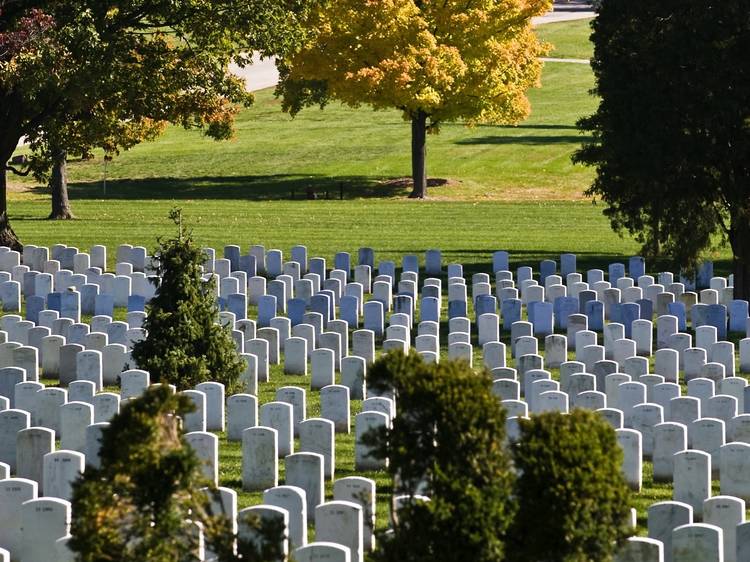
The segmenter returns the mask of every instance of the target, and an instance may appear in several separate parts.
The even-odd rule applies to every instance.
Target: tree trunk
[[[746,217],[741,215],[732,219],[729,237],[733,255],[734,293],[734,298],[739,299],[750,300],[750,223]]]
[[[66,159],[67,155],[66,151],[58,150],[55,155],[52,167],[52,172],[50,182],[52,209],[48,219],[57,220],[65,220],[75,218],[71,210],[68,196],[67,173]]]
[[[0,162],[0,246],[6,246],[13,250],[21,252],[23,248],[17,236],[10,225],[7,213],[7,172],[5,168],[5,164],[8,158],[3,158]]]
[[[654,212],[654,216],[652,218],[652,238],[651,250],[653,257],[657,257],[661,255],[660,237],[661,233],[660,228],[660,220],[658,212]]]
[[[426,125],[427,117],[426,113],[419,111],[412,119],[412,167],[413,189],[409,197],[424,199],[426,195],[427,180],[426,173]]]

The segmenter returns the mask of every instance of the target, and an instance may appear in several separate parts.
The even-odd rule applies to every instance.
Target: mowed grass
[[[552,45],[552,49],[548,55],[549,57],[560,58],[590,59],[593,55],[593,45],[589,38],[591,33],[591,19],[586,19],[566,22],[553,23],[537,26],[535,30],[539,38]]]
[[[444,263],[462,263],[467,274],[491,269],[491,253],[497,249],[511,252],[511,266],[532,265],[537,270],[541,259],[558,259],[561,252],[577,253],[579,270],[605,266],[613,261],[620,261],[638,252],[639,245],[631,239],[613,233],[599,206],[589,201],[571,202],[447,202],[402,200],[316,201],[253,201],[156,200],[145,202],[112,201],[104,204],[94,201],[78,201],[76,211],[82,219],[73,221],[43,221],[46,208],[33,201],[15,201],[13,227],[25,243],[49,246],[61,242],[88,251],[93,244],[105,244],[109,250],[109,266],[114,268],[115,246],[125,242],[154,250],[156,237],[174,234],[174,227],[166,217],[173,204],[181,207],[187,224],[200,244],[216,248],[220,254],[226,244],[239,244],[245,252],[252,243],[280,249],[288,256],[292,245],[305,244],[310,255],[326,257],[331,268],[334,254],[340,251],[350,251],[354,259],[358,248],[368,246],[374,248],[376,261],[394,259],[399,265],[404,254],[418,254],[423,265],[425,249],[436,248],[442,250]],[[730,265],[728,250],[712,254],[718,272],[727,273]],[[659,271],[663,264],[648,262],[649,271]]]
[[[145,201],[167,199],[254,200],[277,200],[303,196],[309,186],[322,198],[326,190],[337,197],[342,184],[345,198],[402,198],[409,190],[403,185],[383,182],[410,175],[410,127],[397,110],[374,111],[366,107],[353,109],[334,102],[324,109],[308,108],[293,119],[281,111],[280,103],[269,90],[259,92],[254,106],[239,113],[235,140],[221,142],[206,139],[201,132],[172,127],[156,142],[143,144],[117,157],[108,166],[106,195],[103,188],[104,165],[100,155],[91,161],[70,163],[69,174],[74,208],[81,209],[80,201],[95,200],[101,205],[113,200],[128,200],[139,206]],[[594,111],[597,100],[588,93],[594,83],[590,69],[582,64],[548,64],[543,71],[541,88],[530,90],[531,116],[518,126],[466,126],[462,123],[443,123],[440,134],[428,136],[428,176],[450,180],[449,184],[429,189],[429,197],[440,200],[578,200],[594,175],[591,170],[571,163],[570,156],[584,138],[575,127],[577,119]],[[41,202],[48,197],[41,188],[38,199],[28,194],[18,194]],[[21,186],[34,185],[30,180]]]

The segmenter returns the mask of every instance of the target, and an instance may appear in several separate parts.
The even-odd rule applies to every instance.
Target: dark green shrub
[[[391,431],[372,432],[368,440],[376,449],[376,456],[389,458],[389,471],[394,479],[394,492],[398,495],[425,495],[431,497],[428,503],[412,501],[400,510],[393,526],[393,533],[382,536],[373,559],[378,561],[409,562],[415,561],[446,562],[466,561],[479,562],[501,561],[504,555],[504,535],[512,517],[511,489],[512,481],[508,455],[505,445],[505,415],[497,399],[492,395],[490,377],[474,373],[464,362],[443,362],[438,365],[425,364],[418,355],[393,352],[377,361],[368,373],[368,386],[394,392],[398,412]]]
[[[611,559],[618,543],[630,535],[628,525],[630,492],[621,472],[622,455],[613,428],[595,412],[575,409],[568,415],[548,413],[521,420],[521,436],[514,448],[514,459],[518,474],[515,493],[518,509],[510,534],[509,560],[521,562],[604,562]]]
[[[103,560],[133,560],[182,561],[197,547],[194,535],[185,532],[184,521],[191,518],[190,508],[204,506],[207,497],[197,489],[202,485],[198,459],[182,441],[179,420],[174,414],[183,415],[193,407],[186,398],[175,394],[164,384],[150,388],[141,398],[126,404],[103,433],[100,455],[101,467],[97,470],[89,466],[74,488],[71,547],[80,562],[91,562]]]
[[[167,385],[157,385],[148,389],[143,397],[127,402],[104,431],[100,453],[101,465],[97,470],[89,466],[74,487],[70,547],[79,562],[130,562],[137,561],[160,562],[184,562],[197,560],[198,536],[185,521],[190,520],[202,524],[205,541],[218,556],[217,562],[257,562],[281,559],[278,546],[284,529],[270,523],[252,522],[260,538],[257,544],[237,540],[230,521],[224,515],[211,513],[209,495],[217,492],[202,476],[198,460],[193,451],[183,440],[179,417],[192,410],[194,406],[188,398],[173,393]]]
[[[190,233],[183,234],[180,211],[174,211],[169,215],[179,227],[178,237],[165,240],[160,239],[158,248],[154,254],[158,261],[157,273],[161,280],[155,295],[150,303],[144,327],[147,331],[147,338],[135,344],[132,355],[139,368],[149,371],[153,381],[164,382],[176,385],[180,389],[192,388],[199,383],[211,380],[224,383],[229,393],[235,389],[243,369],[243,363],[236,350],[229,329],[215,324],[218,314],[213,282],[204,282],[201,277],[201,268],[204,258],[201,248],[195,244]]]

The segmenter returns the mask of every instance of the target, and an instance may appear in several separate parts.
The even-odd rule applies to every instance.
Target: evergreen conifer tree
[[[232,523],[223,513],[213,513],[210,498],[219,491],[203,477],[198,459],[192,449],[182,438],[180,417],[195,409],[188,397],[173,393],[168,385],[153,385],[141,397],[127,402],[102,433],[99,468],[87,467],[85,473],[74,485],[70,547],[79,562],[185,562],[198,560],[200,548],[198,526],[202,529],[204,544],[214,552],[217,562],[257,562],[282,559],[283,526],[256,519],[242,523],[252,529],[253,540],[242,540],[234,534]]]
[[[225,384],[230,392],[238,383],[243,365],[228,329],[217,324],[218,311],[213,280],[205,281],[202,277],[203,252],[193,241],[192,234],[183,232],[181,210],[174,209],[169,215],[178,227],[178,237],[159,241],[159,246],[155,253],[159,286],[147,310],[148,314],[143,326],[147,332],[147,338],[134,345],[132,355],[139,368],[149,371],[154,381],[170,383],[181,389],[192,388],[198,383],[211,380]]]

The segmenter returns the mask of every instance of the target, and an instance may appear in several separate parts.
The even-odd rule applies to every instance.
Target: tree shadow
[[[477,273],[487,273],[491,268],[493,251],[505,249],[500,247],[495,250],[483,249],[451,249],[442,253],[443,269],[447,269],[447,263],[462,263],[465,278]],[[509,251],[509,266],[511,271],[515,272],[518,267],[525,266],[531,266],[535,273],[539,273],[540,261],[547,259],[556,260],[558,273],[560,269],[560,254],[571,252],[569,250],[515,249]],[[621,254],[579,251],[575,253],[577,271],[585,273],[588,269],[602,269],[606,272],[609,264],[617,262],[627,264],[629,257]],[[379,252],[395,253],[399,255],[414,253],[401,249],[389,248],[391,249],[378,248]],[[456,256],[468,256],[477,256],[470,261],[456,259]],[[651,260],[646,263],[650,272],[657,263]],[[401,264],[397,263],[399,272]],[[423,257],[422,251],[419,256]]]
[[[580,143],[591,139],[591,135],[536,135],[502,136],[492,135],[494,136],[473,137],[455,141],[455,144],[462,145],[543,145],[561,144]]]
[[[207,176],[184,178],[172,178],[168,177],[133,179],[120,179],[107,181],[105,190],[102,182],[78,182],[69,184],[69,193],[72,200],[103,199],[126,200],[194,199],[213,200],[233,199],[240,200],[285,200],[379,198],[406,196],[410,190],[405,185],[386,181],[382,178],[366,176],[336,176],[275,174],[252,176]],[[38,187],[34,189],[46,193],[47,187]]]
[[[561,124],[529,124],[509,125],[481,124],[474,125],[477,129],[488,128],[506,130],[520,130],[524,129],[537,130],[579,130],[575,125]]]
[[[602,269],[607,274],[610,263],[623,263],[627,269],[630,257],[638,254],[623,254],[581,251],[572,252],[568,249],[557,250],[541,249],[509,249],[509,268],[515,275],[519,266],[532,266],[535,275],[539,274],[541,260],[550,259],[557,262],[557,274],[560,275],[560,256],[564,253],[574,253],[576,257],[576,269],[586,280],[586,272],[591,269]],[[489,273],[492,267],[492,252],[505,248],[489,249],[452,249],[442,252],[443,271],[441,277],[446,278],[447,264],[452,263],[462,263],[464,276],[468,280],[474,273]],[[679,269],[666,257],[659,258],[646,258],[647,271],[651,275],[663,271],[677,272]],[[725,276],[731,273],[732,261],[726,258],[717,258],[713,260],[715,274]],[[417,254],[422,260],[425,253],[393,248],[378,248],[377,252],[392,253],[402,256],[408,254]],[[455,256],[468,256],[472,256],[471,261],[459,259]],[[401,274],[401,262],[397,261],[397,275]],[[376,254],[376,265],[378,260]]]

